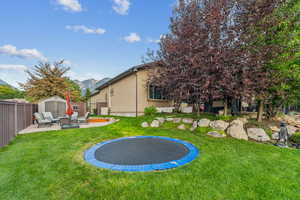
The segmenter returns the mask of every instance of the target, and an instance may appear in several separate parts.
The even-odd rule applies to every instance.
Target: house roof
[[[134,73],[141,70],[145,69],[145,68],[153,66],[153,64],[156,62],[150,62],[152,63],[148,63],[139,65],[132,67],[124,72],[111,79],[105,83],[98,87],[96,89],[92,94],[91,96],[93,96],[99,93],[100,91],[101,90],[114,83]]]

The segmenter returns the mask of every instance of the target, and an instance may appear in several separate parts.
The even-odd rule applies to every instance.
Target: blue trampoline
[[[193,145],[184,141],[167,137],[153,136],[138,136],[136,137],[129,137],[116,139],[100,143],[87,150],[84,155],[84,159],[89,163],[97,167],[119,171],[146,171],[163,170],[177,167],[189,163],[197,157],[198,153],[197,148]]]

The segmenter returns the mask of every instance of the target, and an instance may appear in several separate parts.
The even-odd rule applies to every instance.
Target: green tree
[[[90,96],[91,98],[91,92],[89,88],[87,88],[85,96],[86,106],[87,110],[90,111],[90,106],[91,104],[90,100],[91,102]]]
[[[26,96],[29,100],[33,101],[37,101],[41,99],[57,95],[64,98],[67,91],[71,91],[71,97],[72,101],[81,101],[80,89],[78,85],[67,77],[65,75],[70,69],[69,67],[65,67],[63,59],[62,61],[56,62],[52,65],[52,64],[48,62],[42,63],[42,62],[37,65],[35,65],[33,71],[26,71],[29,77],[27,82],[19,85],[25,90]]]
[[[268,68],[271,72],[270,78],[274,79],[274,84],[270,87],[266,94],[266,113],[268,118],[274,117],[282,106],[287,105],[295,105],[299,104],[300,94],[300,11],[300,0],[287,0],[285,4],[284,4],[276,11],[275,16],[276,20],[281,21],[278,25],[268,30],[274,32],[273,36],[271,40],[265,38],[264,42],[266,42],[277,45],[282,47],[282,50],[280,54],[277,58],[273,59],[271,63]]]
[[[85,96],[85,100],[88,101],[91,96],[91,92],[89,88],[87,88]]]
[[[21,91],[17,89],[11,87],[7,85],[0,85],[0,99],[7,99],[20,98],[24,98],[24,92]]]

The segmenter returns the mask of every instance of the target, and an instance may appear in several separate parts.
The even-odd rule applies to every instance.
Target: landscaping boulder
[[[182,124],[177,127],[177,128],[181,130],[186,130],[186,128],[184,124]]]
[[[212,131],[214,132],[208,132],[207,135],[213,137],[217,138],[221,138],[226,137],[226,135],[218,133],[219,132]]]
[[[262,128],[249,128],[247,129],[248,137],[250,138],[257,141],[261,142],[265,142],[270,140],[270,138]]]
[[[144,128],[149,127],[149,124],[146,122],[144,122],[140,125]]]
[[[191,124],[195,121],[191,118],[183,118],[182,121],[184,123]]]
[[[160,126],[160,124],[158,120],[153,120],[150,126],[152,127],[156,127],[156,128]]]
[[[237,120],[242,121],[245,125],[248,121],[247,117],[239,117],[241,118],[237,118]]]
[[[280,128],[276,126],[269,126],[270,129],[274,132],[279,132],[280,130]]]
[[[279,138],[279,132],[275,132],[277,133],[272,134],[272,139],[274,140],[278,140]]]
[[[298,128],[297,128],[293,126],[289,125],[287,126],[288,132],[289,133],[287,134],[292,135],[296,132],[297,132]]]
[[[166,121],[170,122],[174,120],[175,119],[171,117],[167,117],[166,120]]]
[[[222,120],[217,120],[215,121],[210,122],[210,124],[209,124],[211,128],[213,128],[217,130],[224,130],[222,131],[226,130],[229,125],[230,124]]]
[[[158,120],[161,124],[165,122],[165,118],[161,117],[157,117],[156,120]]]
[[[198,122],[196,121],[194,121],[192,127],[191,126],[190,131],[192,131],[196,130],[196,129],[198,126]]]
[[[234,138],[239,139],[248,140],[248,137],[246,131],[244,130],[243,123],[242,125],[239,121],[238,123],[233,123],[227,130],[227,134]]]
[[[208,127],[211,121],[208,119],[200,119],[198,123],[198,126],[201,127]]]
[[[173,118],[173,123],[180,123],[182,119],[180,118]]]
[[[245,122],[239,119],[235,119],[237,120],[233,120],[230,124],[230,126],[236,125],[241,126],[243,126]]]

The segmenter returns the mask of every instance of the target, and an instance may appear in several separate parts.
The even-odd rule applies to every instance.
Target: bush
[[[148,106],[150,107],[146,107],[144,110],[144,114],[147,116],[155,115],[157,112],[157,110],[155,106]]]
[[[300,133],[298,132],[294,134],[290,137],[289,141],[290,140],[292,142],[297,143],[295,144],[300,144]]]

